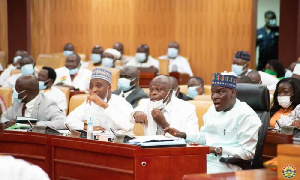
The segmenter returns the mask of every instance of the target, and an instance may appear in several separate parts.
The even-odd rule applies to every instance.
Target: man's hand
[[[148,127],[148,123],[147,116],[144,112],[138,111],[136,111],[133,116],[135,120],[135,123],[138,123],[145,124],[146,127]]]
[[[186,139],[186,133],[178,131],[177,129],[168,127],[164,129],[164,134],[168,133],[172,135],[173,136],[182,138]]]
[[[5,122],[5,124],[8,128],[9,127],[13,126],[16,122],[16,120],[12,120]]]
[[[291,126],[296,126],[294,127],[300,128],[300,120],[296,120],[292,122]]]
[[[102,98],[101,98],[91,90],[89,90],[89,94],[91,95],[87,97],[87,103],[91,104],[91,102],[93,102],[101,107],[105,109],[108,107],[108,104],[104,102]]]
[[[162,110],[157,109],[153,109],[151,113],[152,116],[154,121],[164,129],[168,127],[169,127],[169,123],[166,121],[164,116],[162,112],[160,111]]]

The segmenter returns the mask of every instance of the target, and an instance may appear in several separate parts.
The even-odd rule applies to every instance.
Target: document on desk
[[[174,137],[167,137],[162,135],[158,135],[156,136],[136,136],[136,138],[129,141],[130,144],[133,144],[138,145],[144,148],[151,148],[168,147],[182,147],[186,146],[185,140],[180,138]]]
[[[157,135],[155,136],[136,136],[135,139],[130,140],[130,142],[146,143],[147,142],[156,142],[171,141],[179,140],[182,138],[172,137],[161,135]]]

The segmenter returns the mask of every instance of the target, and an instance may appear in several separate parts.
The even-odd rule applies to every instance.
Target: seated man
[[[292,76],[295,66],[300,62],[295,61],[297,62],[295,62],[291,63],[288,69],[286,70],[285,74],[285,78],[293,77]]]
[[[163,75],[155,77],[151,82],[150,85],[150,99],[145,99],[141,100],[140,105],[136,108],[134,110],[130,119],[131,123],[140,123],[144,125],[144,131],[146,136],[158,135],[162,135],[165,128],[170,127],[175,127],[181,131],[193,133],[197,133],[199,129],[198,123],[198,119],[196,115],[195,106],[189,103],[175,97],[172,97],[172,89],[171,82],[168,76]]]
[[[104,68],[95,68],[92,72],[92,76],[90,82],[90,90],[89,88],[90,95],[84,102],[68,115],[66,122],[67,126],[72,129],[84,129],[84,125],[83,121],[88,118],[92,118],[94,126],[99,126],[94,129],[104,130],[102,129],[111,130],[109,129],[117,130],[121,129],[129,131],[134,127],[128,120],[132,111],[132,106],[123,98],[119,96],[115,95],[111,93],[111,73],[108,69]]]
[[[118,95],[124,98],[135,108],[140,100],[144,98],[149,98],[145,92],[140,88],[138,84],[139,80],[139,71],[136,67],[132,66],[125,66],[120,72],[120,77],[118,81],[118,85],[119,89],[116,90],[112,93]]]
[[[40,92],[44,94],[50,99],[56,102],[59,108],[65,112],[66,112],[67,108],[67,100],[65,95],[61,90],[54,86],[53,85],[56,79],[56,73],[54,69],[50,67],[43,67],[41,71],[38,74],[39,86]]]
[[[185,95],[184,93],[180,92],[180,87],[178,86],[178,82],[176,78],[172,76],[169,76],[172,86],[173,91],[172,96],[172,97],[176,97],[185,101],[192,100],[194,100],[190,97]]]
[[[118,59],[116,60],[119,61],[117,60],[121,61],[122,64],[125,65],[132,59],[128,56],[122,54],[124,54],[124,47],[122,43],[118,42],[117,42],[113,45],[113,49],[115,49],[121,53],[121,57]]]
[[[167,55],[161,56],[160,55],[159,59],[169,59],[169,72],[176,72],[189,74],[190,77],[194,76],[193,75],[191,68],[188,61],[183,57],[179,55],[178,55],[180,51],[180,47],[178,43],[175,41],[169,43],[168,48]]]
[[[232,69],[231,69],[233,74],[237,76],[246,75],[252,70],[250,69],[249,68],[250,54],[246,51],[237,51],[234,56],[233,60]],[[260,71],[258,71],[261,77],[262,85],[263,85],[267,86],[269,90],[275,90],[275,88],[274,88],[279,80],[273,76],[264,72]]]
[[[236,76],[217,73],[213,75],[212,87],[211,90],[212,94],[211,96],[214,103],[203,117],[204,123],[200,130],[200,133],[196,134],[189,132],[181,132],[173,128],[168,128],[164,130],[174,136],[185,138],[187,142],[196,142],[208,146],[210,154],[207,157],[207,174],[227,172],[232,172],[240,169],[240,167],[233,165],[219,162],[220,157],[234,157],[246,160],[253,158],[255,151],[258,138],[258,132],[261,125],[261,121],[253,109],[244,102],[239,101],[236,97]]]
[[[10,76],[12,70],[16,69],[20,69],[21,68],[19,64],[20,60],[21,59],[23,55],[28,54],[27,52],[22,50],[18,50],[15,54],[15,56],[12,64],[9,65],[2,73],[0,77],[0,86],[4,85],[6,81]]]
[[[115,61],[121,57],[121,53],[118,51],[114,49],[109,48],[105,50],[103,55],[102,62],[102,66],[109,68],[115,68]]]
[[[68,56],[74,53],[75,53],[75,49],[73,45],[74,44],[68,43],[64,46],[63,50],[63,54],[66,56]]]
[[[193,77],[191,78],[190,78],[187,85],[188,85],[188,94],[187,96],[193,99],[194,99],[195,96],[199,95],[203,95],[204,93],[204,82],[202,78],[198,77]]]
[[[250,81],[254,84],[261,84],[262,83],[260,74],[259,73],[257,70],[253,70],[251,71],[246,75],[252,80]]]
[[[242,76],[238,76],[236,82],[237,83],[252,83],[252,81],[250,77],[246,75],[240,75]]]
[[[5,83],[4,83],[3,87],[8,87],[14,89],[15,87],[16,80],[21,76],[24,75],[35,75],[35,70],[38,70],[36,69],[35,68],[35,63],[32,57],[33,56],[27,55],[23,55],[19,62],[21,69],[22,73],[15,74],[9,77]]]
[[[147,44],[142,44],[138,46],[135,59],[132,59],[125,65],[130,66],[134,66],[139,68],[141,72],[153,72],[158,73],[159,69],[159,61],[153,58],[149,55],[150,53],[150,49]]]
[[[293,72],[292,77],[295,78],[300,79],[300,63],[296,64],[296,65]]]
[[[85,91],[89,88],[88,83],[90,79],[91,73],[91,71],[81,67],[80,64],[81,59],[79,55],[75,53],[70,55],[66,58],[66,63],[65,67],[62,67],[55,70],[57,75],[56,82],[55,80],[55,85],[62,86],[70,88],[70,90],[76,90]]]
[[[60,110],[56,103],[41,93],[39,93],[39,83],[37,78],[33,75],[23,75],[17,79],[15,89],[13,93],[14,102],[12,106],[3,114],[1,118],[1,122],[5,124],[8,128],[9,127],[15,124],[17,116],[22,117],[30,117],[38,119],[37,125],[44,126],[48,126],[52,128],[58,129],[62,129],[65,127],[64,124],[65,115],[62,110]]]
[[[88,69],[91,69],[89,70],[93,69],[98,66],[101,66],[101,62],[103,55],[103,51],[104,51],[102,47],[98,45],[96,45],[93,49],[90,57],[91,61],[90,63],[89,61]]]

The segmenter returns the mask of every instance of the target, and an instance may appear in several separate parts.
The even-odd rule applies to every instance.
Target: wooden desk
[[[188,82],[190,78],[189,74],[184,73],[172,72],[168,75],[175,77],[178,81],[178,84],[181,85],[186,85]]]
[[[229,180],[235,179],[240,180],[244,179],[247,180],[277,180],[277,175],[275,171],[272,171],[264,169],[256,169],[254,170],[248,170],[232,172],[228,173],[212,174],[194,174],[186,175],[182,178],[185,180]]]
[[[280,134],[276,132],[270,131],[268,131],[264,146],[263,150],[263,154],[262,156],[264,161],[270,160],[271,159],[277,156],[277,145],[280,144],[293,144],[293,135],[290,135]]]
[[[0,136],[0,154],[9,154],[36,164],[43,168],[48,174],[51,179],[94,179],[98,178],[105,179],[165,179],[181,179],[184,174],[201,173],[206,173],[206,154],[208,154],[208,147],[185,147],[163,148],[154,148],[144,149],[138,146],[96,141],[74,138],[33,133],[9,131],[5,131]]]
[[[154,72],[140,72],[139,79],[139,86],[142,88],[149,88],[150,83],[152,80],[156,75]]]

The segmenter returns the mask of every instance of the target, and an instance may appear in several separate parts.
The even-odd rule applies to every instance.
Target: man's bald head
[[[180,47],[178,43],[179,42],[173,41],[169,43],[168,48],[175,48],[179,50]]]
[[[118,42],[117,42],[113,45],[113,49],[114,49],[118,50],[123,56],[124,50],[124,48],[122,43]]]
[[[139,76],[139,71],[137,67],[133,66],[126,66],[121,70],[120,75],[121,76],[122,76],[126,75],[132,78],[137,78],[138,80]]]
[[[153,101],[163,100],[162,99],[165,101],[167,100],[169,102],[171,98],[173,90],[172,89],[171,81],[169,77],[164,75],[162,75],[155,77],[150,83],[150,100]]]
[[[39,93],[39,85],[38,78],[33,75],[24,75],[20,77],[19,77],[16,82],[15,86],[15,90],[19,93],[21,93],[18,98],[20,99],[24,99],[21,101],[25,103],[29,102],[36,97]]]
[[[172,76],[169,76],[171,82],[172,88],[173,90],[177,90],[178,86],[178,82],[176,78]]]
[[[252,71],[247,74],[247,75],[251,80],[253,84],[261,84],[261,77],[258,71],[256,70],[252,70]]]
[[[172,89],[172,85],[171,81],[169,77],[165,75],[161,75],[157,76],[154,78],[153,79],[150,83],[150,86],[155,84],[159,84],[159,85],[163,86],[168,90]]]

